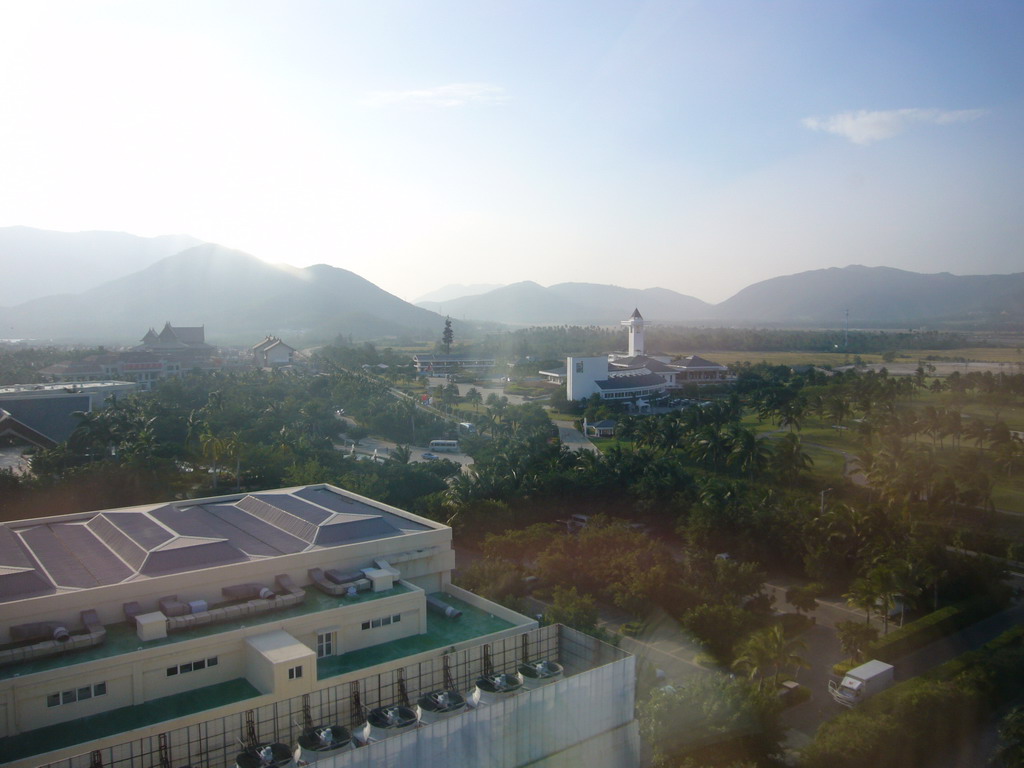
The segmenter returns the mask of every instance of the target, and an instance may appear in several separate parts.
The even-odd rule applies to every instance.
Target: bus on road
[[[450,452],[455,453],[459,452],[459,443],[457,440],[449,439],[436,439],[429,442],[429,450],[436,452]]]

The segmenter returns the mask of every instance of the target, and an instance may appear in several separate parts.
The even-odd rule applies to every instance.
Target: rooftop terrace
[[[0,739],[0,748],[5,763],[134,729],[216,708],[259,696],[259,691],[243,678],[230,681],[169,696],[141,704],[115,709],[102,713]]]
[[[444,593],[434,593],[447,603],[463,613],[458,619],[449,619],[427,611],[427,632],[335,656],[318,659],[318,679],[322,680],[341,675],[360,669],[367,668],[412,655],[449,647],[463,642],[512,628],[515,624],[487,613],[459,599]]]
[[[4,755],[3,762],[11,761],[194,714],[259,696],[259,692],[243,678],[144,703],[39,729],[0,740],[0,752]],[[443,649],[514,627],[514,623],[496,617],[457,598],[441,593],[436,593],[452,606],[462,611],[460,618],[452,619],[428,612],[426,633],[333,657],[318,660],[318,680],[326,679],[420,653]],[[132,639],[120,635],[117,642],[130,644],[130,648],[106,653],[112,655],[135,649],[139,641],[131,630]],[[385,593],[378,593],[376,597],[411,591],[397,584],[395,589]],[[343,601],[320,594],[318,602],[325,598],[336,603]],[[146,646],[175,641],[172,636]],[[289,612],[276,614],[271,620],[276,621]],[[192,637],[210,633],[198,631],[188,634]]]
[[[217,623],[170,634],[164,638],[144,642],[139,639],[135,626],[124,622],[106,626],[107,634],[105,643],[59,655],[23,661],[17,664],[0,667],[0,680],[50,670],[101,659],[118,656],[140,650],[163,646],[261,624],[278,623],[288,619],[411,592],[412,588],[396,582],[391,589],[375,593],[370,591],[360,592],[354,597],[326,595],[314,589],[307,589],[305,602],[286,610],[246,617],[242,620]]]

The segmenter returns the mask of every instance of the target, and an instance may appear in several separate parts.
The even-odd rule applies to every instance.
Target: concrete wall
[[[582,400],[599,391],[595,381],[604,380],[609,378],[607,357],[566,357],[567,381],[567,399],[572,400]]]

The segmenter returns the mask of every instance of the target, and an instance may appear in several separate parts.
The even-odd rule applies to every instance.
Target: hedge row
[[[875,768],[901,768],[906,765],[926,765],[935,755],[952,753],[974,736],[979,722],[1002,704],[1018,696],[1024,681],[1024,626],[1017,626],[976,651],[967,653],[921,676],[897,685],[821,726],[812,742],[801,753],[802,768],[861,768],[867,764]]]
[[[880,638],[870,646],[866,654],[868,658],[881,660],[890,663],[903,656],[957,631],[1001,610],[1004,606],[997,600],[988,596],[982,596],[953,606],[948,606],[925,616]],[[832,669],[835,674],[842,675],[860,663],[848,658],[836,664]]]

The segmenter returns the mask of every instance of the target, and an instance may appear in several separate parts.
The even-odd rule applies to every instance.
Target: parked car
[[[435,454],[429,452],[425,452],[422,456],[422,460],[431,461],[438,460],[440,457]]]

